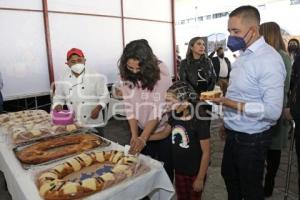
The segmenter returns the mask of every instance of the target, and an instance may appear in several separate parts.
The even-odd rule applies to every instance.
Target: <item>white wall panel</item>
[[[50,13],[49,17],[50,25],[50,29],[53,60],[55,76],[55,80],[61,80],[63,74],[68,69],[66,64],[65,66],[66,58],[66,54],[68,50],[74,47],[82,49],[87,60],[86,64],[87,68],[101,73],[107,76],[109,82],[115,82],[118,78],[118,73],[117,62],[122,52],[122,41],[121,20],[116,18],[96,17],[76,15],[70,15]]]
[[[12,11],[0,10],[0,51],[1,59],[0,68],[4,81],[4,85],[3,94],[6,99],[18,98],[27,96],[44,94],[50,92],[48,66],[45,39],[43,16],[43,12]],[[66,52],[71,48],[76,47],[83,50],[87,60],[86,64],[88,69],[99,72],[107,76],[109,84],[119,79],[118,74],[117,62],[121,55],[123,49],[122,30],[122,23],[121,18],[53,13],[49,12],[50,37],[55,80],[61,80],[63,74],[70,69],[65,65],[66,59]],[[137,39],[144,38],[148,40],[154,52],[167,65],[173,75],[173,49],[172,24],[170,23],[124,19],[125,43]],[[57,11],[104,15],[121,17],[121,0],[48,0],[48,7],[50,11]],[[123,0],[124,16],[129,17],[171,22],[171,0]],[[42,0],[0,0],[0,7],[7,8],[25,9],[42,10]]]
[[[117,16],[121,16],[121,5],[120,0],[48,0],[48,6],[49,10],[62,11],[73,12],[77,12],[93,14],[110,15]]]
[[[173,66],[174,61],[173,60],[173,51],[172,28],[172,23],[162,23],[146,21],[134,20],[125,19],[124,23],[125,31],[125,42],[126,44],[133,40],[140,39],[147,39],[150,45],[153,50],[154,54],[168,66],[171,75],[175,74],[174,73]]]
[[[9,11],[1,10],[0,15],[0,25],[1,29],[0,34],[0,56],[1,54],[0,68],[4,81],[4,87],[2,92],[5,99],[17,98],[21,96],[34,95],[50,91],[50,85],[49,80],[47,58],[43,22],[43,17],[42,13],[31,12]]]
[[[27,9],[42,10],[42,0],[0,0],[0,7],[10,8]]]
[[[123,2],[124,12],[124,16],[127,17],[142,18],[156,20],[167,21],[171,22],[172,21],[171,8],[171,1],[169,0],[124,0]]]

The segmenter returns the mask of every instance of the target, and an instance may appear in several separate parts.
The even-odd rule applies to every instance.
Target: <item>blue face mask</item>
[[[241,37],[235,36],[231,36],[231,34],[228,38],[227,46],[232,52],[243,49],[246,49],[246,43],[244,39],[246,37],[250,30],[249,30],[243,38]]]

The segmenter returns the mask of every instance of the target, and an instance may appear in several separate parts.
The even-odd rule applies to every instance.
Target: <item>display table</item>
[[[140,199],[147,195],[152,199],[156,200],[157,199],[166,200],[171,199],[174,195],[174,189],[161,163],[146,156],[140,155],[140,157],[143,161],[151,169],[147,172],[137,177],[130,178],[127,182],[123,182],[105,190],[85,198],[85,199],[90,200],[131,200]],[[35,184],[35,176],[38,172],[49,168],[63,162],[63,160],[52,164],[41,167],[36,167],[29,170],[24,170],[15,156],[13,152],[7,143],[5,136],[0,129],[0,168],[3,172],[7,182],[7,186],[13,200],[38,200],[42,198],[39,195],[38,190]],[[123,150],[123,147],[113,142],[109,147],[103,148],[103,150],[108,150],[112,149]]]

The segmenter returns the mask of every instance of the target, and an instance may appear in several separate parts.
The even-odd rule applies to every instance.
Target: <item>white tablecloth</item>
[[[132,178],[125,182],[119,184],[100,192],[86,198],[88,200],[131,200],[140,199],[148,194],[151,199],[156,200],[167,200],[172,198],[174,194],[174,189],[161,163],[148,157],[141,155],[140,158],[150,167],[150,171],[137,177]],[[8,189],[14,200],[40,200],[41,198],[39,195],[38,190],[34,182],[37,171],[45,170],[59,163],[59,162],[49,165],[28,170],[24,170],[15,156],[11,148],[7,144],[6,139],[0,129],[0,170],[2,170],[6,178]],[[103,150],[115,149],[122,150],[123,147],[113,142],[109,147],[104,148]]]

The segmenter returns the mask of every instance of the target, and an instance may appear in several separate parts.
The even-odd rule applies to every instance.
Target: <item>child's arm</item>
[[[204,180],[206,175],[210,160],[210,140],[208,139],[203,139],[205,140],[200,140],[200,144],[202,151],[202,156],[200,166],[197,177],[194,182],[193,185],[193,187],[194,191],[199,192],[203,190]]]
[[[149,141],[157,140],[161,140],[164,139],[170,135],[171,131],[171,127],[168,123],[163,130],[153,134],[149,137]]]

